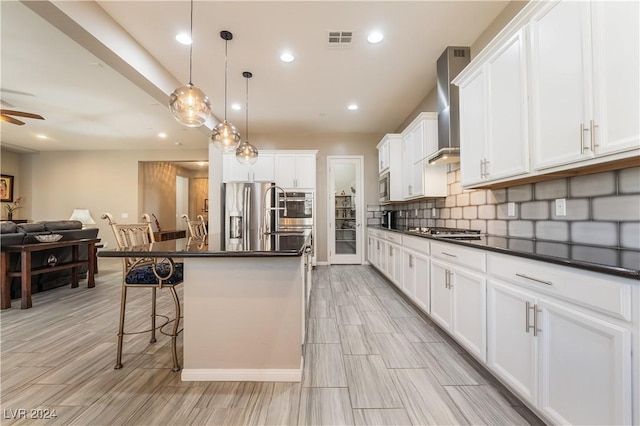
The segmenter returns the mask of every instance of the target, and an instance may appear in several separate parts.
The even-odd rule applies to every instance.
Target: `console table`
[[[32,307],[31,288],[32,275],[40,274],[67,269],[71,269],[71,288],[78,287],[78,277],[79,267],[84,264],[88,264],[87,281],[87,287],[91,288],[95,287],[95,246],[101,239],[82,239],[47,243],[37,243],[1,246],[1,292],[0,309],[6,309],[11,307],[10,286],[10,277],[20,276],[21,280],[21,309],[27,309]],[[72,247],[72,261],[52,266],[44,266],[32,267],[32,252],[48,250],[61,247]],[[9,272],[9,254],[13,252],[19,252],[21,256],[21,271]],[[87,260],[79,260],[79,248],[82,244],[88,246]]]

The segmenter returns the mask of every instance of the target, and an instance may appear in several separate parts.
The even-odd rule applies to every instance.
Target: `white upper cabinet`
[[[600,156],[640,148],[640,88],[640,68],[639,61],[640,39],[638,23],[639,2],[580,2],[564,1],[557,3],[549,3],[534,15],[530,23],[531,33],[532,96],[533,106],[534,168],[539,169],[579,162]]]
[[[421,113],[416,118],[401,134],[402,142],[402,198],[406,200],[423,197],[438,197],[447,195],[446,180],[446,169],[444,164],[438,165],[429,165],[426,159],[427,153],[436,152],[438,135],[437,124],[437,113]]]
[[[274,155],[269,153],[260,153],[255,164],[250,166],[239,163],[236,158],[234,153],[225,153],[223,156],[223,182],[239,182],[267,181],[273,182],[275,177],[274,170]]]
[[[484,63],[460,82],[461,167],[461,182],[463,186],[468,187],[526,173],[529,169],[529,147],[527,121],[527,102],[526,53],[524,41],[524,31],[520,30],[492,53]]]
[[[379,169],[379,175],[389,171],[390,163],[390,134],[387,134],[380,142],[377,147],[378,151]]]
[[[292,154],[276,153],[275,156],[275,183],[285,189],[315,189],[316,183],[316,154]]]

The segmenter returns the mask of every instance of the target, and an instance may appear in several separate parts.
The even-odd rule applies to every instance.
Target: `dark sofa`
[[[97,238],[99,228],[90,228],[82,229],[82,222],[73,220],[61,220],[57,221],[47,221],[32,223],[16,224],[10,221],[0,221],[0,246],[22,244],[38,243],[34,236],[44,234],[62,234],[62,241],[89,238]],[[32,293],[34,293],[69,284],[72,270],[66,269],[32,276]],[[63,247],[49,250],[34,252],[32,256],[32,267],[44,266],[53,261],[58,264],[72,261],[72,247]],[[20,271],[20,253],[9,253],[9,271]],[[13,277],[11,284],[11,299],[19,298],[21,294],[20,277]],[[87,246],[81,246],[79,250],[80,260],[87,260],[89,255]],[[86,278],[87,264],[81,266],[79,273],[81,279]]]

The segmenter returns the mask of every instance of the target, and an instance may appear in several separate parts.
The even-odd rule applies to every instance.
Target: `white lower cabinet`
[[[429,278],[429,259],[428,255],[407,248],[403,248],[402,256],[403,282],[403,290],[424,312],[429,313],[430,309]],[[425,241],[425,246],[429,244]]]
[[[387,241],[386,245],[387,253],[387,260],[386,272],[389,278],[398,288],[402,289],[403,283],[402,284],[403,279],[402,272],[403,274],[402,263],[402,250],[400,245]]]
[[[488,365],[491,370],[523,398],[539,409],[553,424],[631,424],[631,383],[632,371],[631,362],[631,333],[629,329],[608,321],[599,314],[591,314],[567,303],[522,289],[517,286],[489,278],[488,290]]]
[[[486,278],[482,275],[432,258],[431,265],[431,314],[432,318],[455,337],[461,344],[478,358],[486,361],[486,306],[485,302]]]

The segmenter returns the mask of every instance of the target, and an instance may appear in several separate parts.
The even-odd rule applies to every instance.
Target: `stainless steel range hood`
[[[460,145],[459,140],[459,100],[458,87],[450,82],[470,63],[470,47],[447,47],[437,62],[437,82],[438,136],[438,151],[427,156],[428,162],[434,164],[459,162]]]

